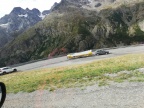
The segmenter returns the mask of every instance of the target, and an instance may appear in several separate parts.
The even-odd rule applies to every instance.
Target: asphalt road
[[[16,67],[19,71],[34,70],[34,69],[45,68],[50,68],[62,66],[65,66],[78,64],[87,63],[97,60],[107,58],[123,55],[127,54],[140,53],[144,53],[144,45],[139,45],[135,46],[131,46],[118,48],[111,49],[109,49],[107,50],[111,53],[107,55],[94,56],[82,58],[72,59],[73,60],[68,60],[66,56],[50,59],[36,62],[28,64],[27,64],[20,66]]]

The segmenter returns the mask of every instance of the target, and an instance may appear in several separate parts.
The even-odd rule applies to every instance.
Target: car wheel
[[[17,72],[17,69],[14,69],[13,72]]]
[[[7,73],[4,71],[3,74],[4,75]]]

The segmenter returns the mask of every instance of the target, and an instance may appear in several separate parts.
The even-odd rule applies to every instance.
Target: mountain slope
[[[62,0],[53,10],[44,20],[38,23],[33,27],[32,27],[19,36],[14,40],[10,43],[5,46],[1,51],[0,57],[0,61],[2,61],[0,65],[6,65],[18,63],[41,58],[51,56],[62,54],[69,52],[81,51],[94,48],[99,48],[115,46],[123,45],[127,45],[144,42],[144,33],[143,29],[144,29],[143,25],[144,19],[144,2],[134,4],[130,4],[122,5],[111,9],[112,4],[117,1],[112,1],[106,6],[111,6],[97,11],[93,9],[82,8],[91,2],[87,0]],[[106,1],[101,3],[107,3]],[[7,52],[11,52],[10,54]]]
[[[11,14],[6,15],[0,19],[0,47],[4,46],[5,44],[16,37],[24,31],[34,25],[38,22],[42,20],[44,17],[45,16],[50,12],[46,11],[45,11],[41,13],[39,10],[34,8],[35,9],[30,10],[27,8],[28,9],[23,9],[20,7],[16,7],[9,13]]]

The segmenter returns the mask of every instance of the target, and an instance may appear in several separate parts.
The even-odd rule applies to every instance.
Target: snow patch
[[[5,28],[7,28],[9,25],[9,23],[5,23],[7,24],[0,24],[0,27]]]
[[[25,18],[29,16],[26,14],[24,15],[22,14],[17,16],[21,17],[25,17]]]
[[[46,15],[43,15],[41,12],[41,15],[39,17],[43,20],[44,19]]]

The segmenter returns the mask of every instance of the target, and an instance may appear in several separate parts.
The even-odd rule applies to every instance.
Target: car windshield
[[[143,108],[144,106],[144,0],[1,0],[0,7],[0,108],[2,100],[3,91],[1,83],[6,85],[6,98],[2,108]]]
[[[6,67],[4,68],[2,69],[4,70],[8,69],[10,68]]]

